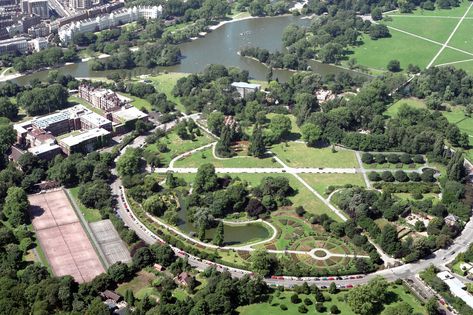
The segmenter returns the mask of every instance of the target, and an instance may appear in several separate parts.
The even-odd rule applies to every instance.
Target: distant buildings
[[[231,85],[231,86],[236,88],[236,89],[240,95],[240,96],[244,98],[247,95],[251,93],[253,93],[260,90],[261,86],[262,85],[257,84],[253,84],[244,82],[233,82]]]
[[[87,32],[94,32],[106,29],[135,21],[141,18],[150,19],[156,19],[162,15],[162,6],[134,6],[136,7],[120,9],[107,14],[99,15],[93,18],[89,18],[80,20],[61,26],[58,31],[59,37],[64,44],[68,44],[72,39],[75,34]]]
[[[28,42],[27,38],[23,37],[19,37],[17,38],[13,38],[0,41],[0,54],[2,54],[8,52],[15,52],[17,51],[21,53],[24,53],[28,51]]]
[[[43,19],[45,19],[49,18],[48,0],[22,0],[21,3],[21,9],[24,14],[33,14],[38,16]]]

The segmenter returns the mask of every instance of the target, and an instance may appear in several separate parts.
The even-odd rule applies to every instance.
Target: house
[[[110,290],[106,290],[102,292],[101,291],[100,296],[105,300],[110,300],[116,303],[118,303],[122,300],[122,296],[121,296],[115,292]]]
[[[452,226],[456,225],[459,221],[459,217],[455,215],[451,214],[450,214],[444,218],[445,223],[450,226]]]
[[[161,266],[163,265],[158,264],[154,264],[154,266],[153,266],[156,271],[161,272],[165,271],[165,267]]]
[[[254,84],[243,82],[234,82],[230,85],[235,88],[240,95],[240,96],[244,98],[246,95],[259,91],[261,87],[262,86],[258,84]]]
[[[181,272],[174,280],[175,280],[177,284],[184,286],[188,286],[192,278],[192,277],[189,273],[185,272]]]
[[[317,99],[320,104],[325,102],[329,100],[331,100],[335,98],[335,95],[329,90],[320,89],[316,91],[316,95]]]

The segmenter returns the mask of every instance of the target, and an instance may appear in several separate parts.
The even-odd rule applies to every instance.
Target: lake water
[[[249,70],[251,78],[265,80],[269,69],[257,61],[239,56],[238,51],[247,46],[253,46],[265,48],[271,51],[284,50],[281,38],[284,30],[289,24],[309,25],[311,20],[292,16],[273,17],[249,19],[228,23],[213,31],[202,38],[184,43],[179,45],[183,56],[181,64],[170,67],[160,67],[155,69],[137,68],[130,71],[132,75],[153,74],[164,71],[190,73],[201,72],[208,64],[219,64],[237,67],[242,70]],[[79,78],[88,77],[104,77],[114,71],[90,71],[87,62],[62,67],[56,70],[62,73],[69,74]],[[311,61],[312,70],[322,75],[341,72],[354,72],[329,65]],[[44,81],[47,77],[48,71],[43,71],[15,79],[15,81],[23,85],[35,77]],[[293,72],[284,70],[274,70],[273,75],[281,81],[287,81]]]

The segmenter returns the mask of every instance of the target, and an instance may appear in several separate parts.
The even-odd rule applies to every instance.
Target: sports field
[[[105,271],[92,245],[64,191],[59,190],[41,194],[31,195],[28,197],[30,204],[29,213],[40,244],[46,255],[48,261],[55,276],[71,275],[78,283],[88,282]]]
[[[473,26],[473,2],[462,1],[459,7],[455,7],[451,9],[438,9],[431,11],[418,9],[411,13],[405,13],[393,12],[386,14],[380,23],[385,25],[389,28],[391,37],[376,40],[372,40],[365,34],[362,39],[363,45],[353,48],[353,53],[349,58],[355,58],[358,64],[377,70],[385,70],[389,60],[400,60],[401,68],[405,70],[409,64],[417,65],[422,68],[436,66],[453,65],[457,68],[461,68],[473,74],[473,38],[470,33]]]

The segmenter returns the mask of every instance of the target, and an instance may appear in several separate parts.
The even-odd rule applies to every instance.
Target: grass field
[[[189,74],[183,73],[165,73],[147,78],[152,81],[157,91],[166,94],[167,98],[171,101],[175,102],[178,110],[185,113],[185,108],[180,101],[179,98],[173,96],[172,90],[178,80],[183,77],[185,77]]]
[[[102,220],[101,214],[100,214],[99,210],[95,209],[92,209],[88,208],[81,203],[78,197],[79,189],[79,187],[73,187],[75,188],[70,188],[69,191],[79,207],[80,210],[84,216],[85,220],[90,223],[92,222],[96,222]]]
[[[209,163],[213,164],[217,168],[278,168],[282,166],[275,161],[273,161],[271,157],[261,158],[263,159],[256,158],[249,156],[234,157],[229,159],[224,159],[222,160],[214,158],[212,153],[212,149],[208,149],[201,151],[197,152],[189,156],[177,161],[174,165],[176,167],[198,167],[203,164]]]
[[[470,145],[473,145],[473,118],[465,115],[463,107],[458,106],[449,111],[450,112],[444,111],[442,113],[447,119],[451,123],[453,123],[457,125],[461,131],[466,133],[469,135]],[[466,157],[471,161],[473,161],[473,149],[465,150]]]
[[[320,167],[327,168],[331,167],[338,168],[351,168],[358,167],[358,165],[355,154],[353,151],[338,149],[336,153],[332,153],[332,149],[330,147],[322,148],[315,148],[307,147],[304,143],[292,142],[288,142],[275,145],[270,150],[277,155],[283,162],[292,167]]]
[[[462,1],[460,6],[449,9],[438,9],[431,11],[419,9],[411,13],[392,12],[388,14],[389,18],[379,22],[386,25],[390,28],[391,37],[375,40],[371,40],[367,34],[362,37],[363,44],[353,48],[353,53],[349,58],[355,58],[358,64],[363,65],[373,70],[386,70],[387,63],[391,60],[399,60],[403,69],[407,68],[408,64],[415,64],[424,69],[432,60],[434,65],[441,65],[473,58],[473,40],[470,34],[473,24],[473,10],[471,10],[450,39],[448,45],[467,52],[456,51],[447,46],[435,60],[433,59],[450,36],[471,3],[467,1]],[[473,61],[455,63],[455,67],[463,69],[468,72],[473,73]]]
[[[405,104],[411,107],[419,109],[426,108],[424,101],[414,98],[407,98],[399,100],[390,106],[384,113],[384,115],[391,117],[395,117],[398,113],[400,108]]]
[[[273,299],[271,303],[266,303],[254,304],[238,308],[237,311],[239,315],[258,315],[262,314],[281,315],[299,315],[298,308],[303,302],[295,304],[291,303],[290,298],[293,292],[289,291],[281,292],[279,297],[273,294]],[[408,303],[413,309],[413,314],[426,314],[426,310],[412,294],[406,293],[404,288],[400,286],[391,285],[388,290],[392,301],[388,306],[393,306],[399,303],[404,302]],[[325,297],[331,300],[323,303],[327,310],[327,311],[321,314],[330,314],[330,307],[335,304],[341,312],[338,314],[349,315],[355,315],[345,300],[346,291],[342,291],[335,294],[329,294],[328,292],[324,292]],[[315,304],[314,296],[300,294],[299,297],[302,301],[306,298],[308,298]],[[306,307],[309,311],[308,314],[319,314],[315,310],[314,304]],[[280,307],[281,304],[286,305],[288,309],[284,312]],[[379,314],[384,314],[386,310],[384,310]]]
[[[177,156],[190,150],[195,149],[210,143],[214,140],[210,136],[203,132],[202,135],[195,138],[195,140],[184,140],[179,137],[173,130],[155,144],[153,144],[146,146],[145,150],[151,152],[158,152],[158,144],[164,144],[168,147],[169,151],[162,153],[158,153],[161,160],[161,163],[167,166],[172,159]]]
[[[329,186],[343,186],[349,184],[358,186],[365,187],[365,183],[362,174],[301,174],[300,176],[313,188],[322,195],[328,196],[324,193]]]

